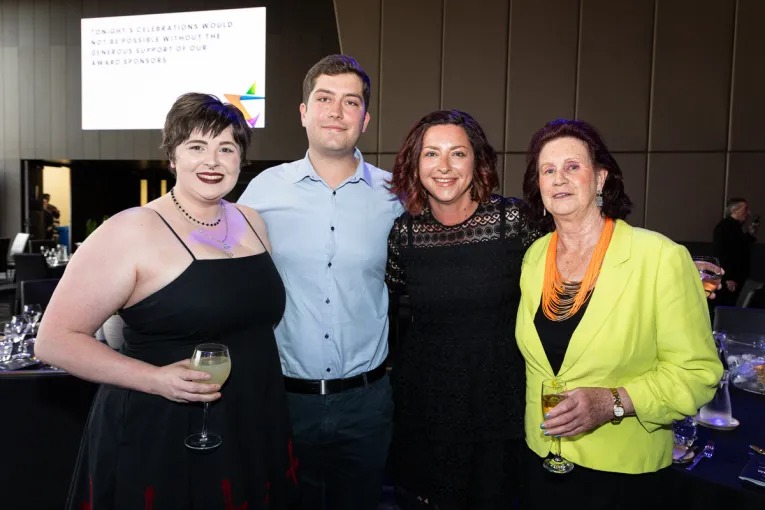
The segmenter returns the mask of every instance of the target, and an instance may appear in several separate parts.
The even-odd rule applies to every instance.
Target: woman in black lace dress
[[[403,200],[407,210],[395,223],[389,237],[389,259],[386,277],[390,290],[410,297],[413,321],[399,347],[393,370],[395,414],[390,466],[402,508],[467,509],[505,509],[513,507],[518,453],[523,435],[524,368],[514,340],[515,318],[520,296],[519,279],[525,248],[539,235],[527,227],[522,201],[490,194],[498,183],[495,153],[478,123],[465,112],[439,111],[426,115],[413,127],[398,154],[393,171],[393,189]]]

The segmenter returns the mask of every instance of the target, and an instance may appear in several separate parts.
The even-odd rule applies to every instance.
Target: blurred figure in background
[[[759,217],[752,219],[747,201],[743,198],[731,198],[726,202],[725,216],[715,227],[713,233],[713,253],[719,260],[722,267],[725,271],[722,281],[722,287],[717,294],[717,299],[712,306],[735,306],[742,288],[750,273],[752,247],[756,240],[755,236],[759,225]]]

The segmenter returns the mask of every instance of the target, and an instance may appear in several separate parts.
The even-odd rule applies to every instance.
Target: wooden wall
[[[525,148],[532,133],[551,118],[574,117],[590,121],[600,129],[626,175],[627,190],[636,205],[630,221],[684,241],[708,241],[728,196],[747,196],[755,213],[765,211],[765,94],[761,93],[765,75],[762,57],[765,52],[765,2],[758,0],[403,0],[285,0],[270,2],[222,1],[212,5],[201,0],[0,0],[0,235],[9,236],[20,227],[20,159],[159,159],[159,131],[81,131],[79,18],[268,4],[269,128],[257,131],[250,159],[294,159],[302,156],[307,144],[297,116],[302,77],[311,64],[337,47],[359,59],[372,78],[371,123],[360,144],[368,159],[388,169],[407,130],[424,114],[439,108],[460,108],[476,116],[501,156],[502,193],[520,196]]]

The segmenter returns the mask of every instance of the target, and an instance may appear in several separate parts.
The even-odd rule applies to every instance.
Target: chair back
[[[20,306],[22,310],[25,305],[32,304],[39,304],[45,310],[60,279],[46,278],[48,279],[23,280],[20,284]]]
[[[23,253],[28,240],[29,240],[30,234],[28,233],[23,233],[19,232],[21,233],[17,233],[10,245],[7,255],[8,262],[13,262],[14,255]]]
[[[13,255],[15,266],[15,281],[18,283],[27,280],[43,279],[48,278],[48,267],[43,255],[39,253],[34,254],[18,253]]]
[[[728,306],[717,306],[714,312],[714,323],[713,328],[715,332],[725,332],[729,334],[765,334],[765,309],[736,307]]]
[[[751,302],[752,298],[757,291],[763,288],[764,283],[762,282],[750,279],[747,279],[744,284],[739,295],[736,305],[738,307],[749,307]]]
[[[0,238],[0,273],[7,273],[8,269],[8,253],[10,246],[10,238]]]
[[[105,341],[109,346],[116,350],[120,349],[120,348],[124,342],[123,330],[124,332],[125,322],[119,315],[115,314],[108,319],[96,333],[95,336],[97,339]]]

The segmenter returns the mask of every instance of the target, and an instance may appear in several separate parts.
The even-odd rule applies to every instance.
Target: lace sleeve
[[[386,283],[390,291],[399,294],[406,294],[406,277],[404,268],[401,263],[400,254],[400,250],[402,239],[406,241],[406,227],[405,214],[395,220],[392,228],[389,234],[387,243],[388,247],[388,256],[385,275]]]
[[[528,248],[532,243],[545,234],[545,232],[541,231],[535,223],[530,220],[527,205],[522,199],[509,197],[505,209],[505,223],[510,232],[521,237],[524,248]]]

